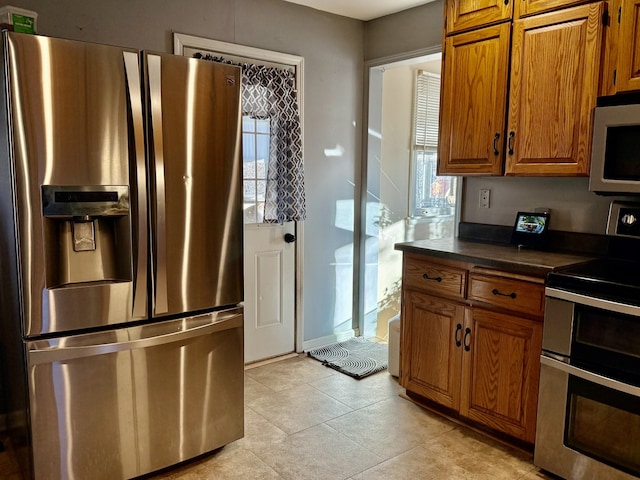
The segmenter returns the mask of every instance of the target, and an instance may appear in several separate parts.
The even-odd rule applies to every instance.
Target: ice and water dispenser
[[[46,288],[57,288],[85,282],[106,282],[131,281],[131,235],[128,186],[54,186],[44,185],[42,191],[45,243],[46,249],[45,256]]]
[[[132,314],[132,294],[133,288],[131,223],[128,186],[65,186],[43,185],[42,190],[42,215],[44,238],[44,257],[45,287],[42,292],[42,321],[30,327],[32,334],[60,332],[130,321]]]

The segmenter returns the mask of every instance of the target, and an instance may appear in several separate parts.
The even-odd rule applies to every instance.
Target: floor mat
[[[372,374],[387,369],[388,363],[388,345],[370,341],[360,337],[356,337],[345,341],[314,349],[307,352],[308,356],[322,362],[326,366],[358,379],[360,379]]]

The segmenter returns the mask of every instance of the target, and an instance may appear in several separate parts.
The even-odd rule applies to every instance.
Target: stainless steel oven
[[[590,479],[625,480],[640,477],[640,262],[634,259],[606,257],[549,274],[546,298],[534,463],[543,469],[567,479]],[[627,206],[623,208],[613,202],[609,230],[615,233],[618,229],[614,226],[620,223],[627,238],[640,231],[640,207]],[[622,221],[623,214],[633,216]]]

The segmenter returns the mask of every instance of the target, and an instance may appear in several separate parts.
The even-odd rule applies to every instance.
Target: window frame
[[[443,218],[454,216],[459,218],[462,183],[457,177],[437,175],[438,150],[439,105],[441,82],[441,75],[417,69],[414,81],[414,93],[411,148],[411,163],[409,177],[409,200],[408,204],[409,216],[416,219]],[[456,198],[455,206],[431,207],[437,209],[436,213],[429,215],[427,208],[417,205],[418,189],[417,181],[418,177],[419,155],[426,153],[435,155],[434,162],[434,178],[441,177],[447,178],[455,186]],[[442,213],[439,208],[448,208],[450,212]],[[431,197],[422,195],[422,199]],[[433,80],[437,79],[437,87]]]

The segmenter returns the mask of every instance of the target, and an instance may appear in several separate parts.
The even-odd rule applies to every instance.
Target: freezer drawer
[[[111,331],[31,342],[27,342],[34,470],[35,479],[125,479],[151,472],[218,448],[243,436],[244,371],[243,360],[243,318],[241,308],[230,311]]]

